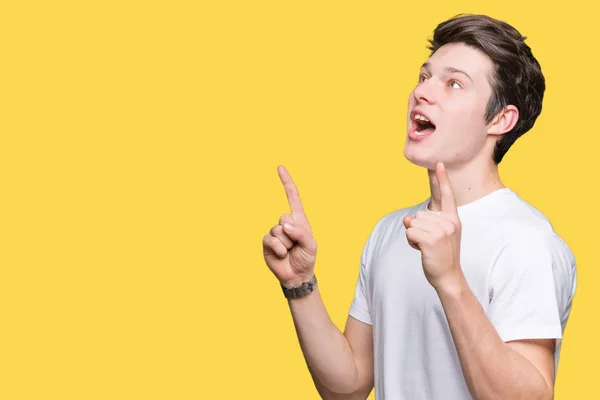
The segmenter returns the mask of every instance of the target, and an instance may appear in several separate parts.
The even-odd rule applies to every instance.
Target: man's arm
[[[295,326],[303,353],[317,389],[323,398],[332,400],[343,399],[366,399],[373,386],[373,343],[371,326],[349,317],[345,333],[341,333],[331,320],[322,301],[318,286],[312,292],[303,297],[288,300]],[[282,285],[287,288],[297,287],[313,278],[317,249],[317,244],[301,202],[298,191],[290,175],[284,167],[279,167],[278,172],[287,196],[292,213],[282,215],[279,221],[263,239],[263,250],[266,263]]]
[[[372,326],[359,321],[349,315],[344,334],[333,324],[326,310],[317,287],[309,296],[298,299],[290,299],[289,303],[298,337],[306,362],[316,387],[322,398],[328,400],[346,399],[350,400],[359,399],[363,400],[367,398],[373,387],[373,340]]]
[[[439,188],[440,215],[418,211],[414,217],[408,215],[404,220],[407,238],[410,245],[421,252],[423,268],[426,278],[435,289],[442,303],[468,388],[475,399],[552,399],[554,374],[554,339],[523,341],[505,343],[471,290],[461,268],[460,259],[461,223],[447,172],[443,164],[436,165],[436,176]],[[510,281],[531,288],[539,285],[547,289],[554,284],[548,267],[550,260],[540,263],[544,268],[536,268],[536,259],[526,260],[536,253],[531,246],[516,257],[521,272],[528,271],[526,283],[514,277]],[[538,337],[555,337],[561,331],[556,329],[556,314],[551,317],[554,332],[537,330]],[[524,289],[520,286],[504,291],[503,298],[518,296]],[[535,303],[539,307],[523,318],[533,319],[532,315],[545,313],[544,304]],[[498,306],[506,311],[507,305],[496,299]],[[531,307],[526,304],[513,304],[511,308],[518,307]],[[529,296],[528,301],[540,301]],[[551,301],[554,293],[545,298]],[[543,250],[536,255],[544,254]]]
[[[458,353],[464,377],[471,394],[477,399],[496,399],[500,398],[521,399],[552,399],[554,390],[554,339],[526,340],[505,343],[499,335],[461,274],[456,281],[443,285],[436,289],[442,303]]]

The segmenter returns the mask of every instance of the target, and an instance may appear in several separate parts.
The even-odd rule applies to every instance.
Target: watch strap
[[[315,274],[308,282],[303,282],[300,286],[291,288],[287,288],[282,285],[281,286],[284,294],[287,299],[295,299],[304,297],[312,292],[316,286],[317,282]]]

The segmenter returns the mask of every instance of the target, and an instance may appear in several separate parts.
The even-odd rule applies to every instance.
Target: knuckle
[[[288,201],[292,201],[296,198],[299,197],[299,193],[297,189],[295,187],[291,186],[287,189],[289,190],[286,192],[288,200]]]
[[[296,185],[291,183],[287,186],[288,190],[287,193],[291,196],[298,195],[299,193]]]
[[[271,247],[275,248],[281,243],[279,239],[275,237],[271,236],[269,240],[269,243]]]
[[[269,234],[267,235],[265,235],[263,239],[263,247],[271,250],[275,250],[274,237]]]
[[[279,220],[279,225],[282,225],[287,222],[288,223],[292,223],[293,221],[293,217],[289,214],[282,214]]]
[[[287,249],[283,244],[278,238],[274,238],[273,243],[273,249],[277,251],[277,253],[281,255],[285,255],[287,253]]]

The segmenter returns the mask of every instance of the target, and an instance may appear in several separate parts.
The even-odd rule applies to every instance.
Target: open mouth
[[[433,133],[435,130],[435,125],[426,117],[421,114],[416,113],[413,118],[413,129],[414,135],[418,137],[427,135]]]

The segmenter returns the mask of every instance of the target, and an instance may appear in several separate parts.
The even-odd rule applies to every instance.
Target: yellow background
[[[600,355],[595,316],[599,305],[598,206],[594,196],[598,179],[597,93],[600,89],[594,60],[598,18],[587,3],[441,1],[404,3],[396,1],[57,1],[1,1],[0,11],[0,399],[317,399],[297,342],[288,308],[276,281],[262,261],[261,238],[289,207],[275,171],[278,164],[286,165],[296,181],[320,246],[317,265],[322,294],[333,321],[342,328],[353,294],[361,248],[375,222],[384,214],[427,198],[426,174],[403,158],[407,96],[416,81],[419,65],[427,58],[426,40],[438,23],[460,12],[486,13],[514,24],[525,35],[542,65],[548,84],[543,112],[535,128],[512,147],[501,167],[505,183],[545,213],[574,252],[579,264],[579,286],[566,334],[557,383],[557,399],[599,399],[600,393],[595,368]]]

